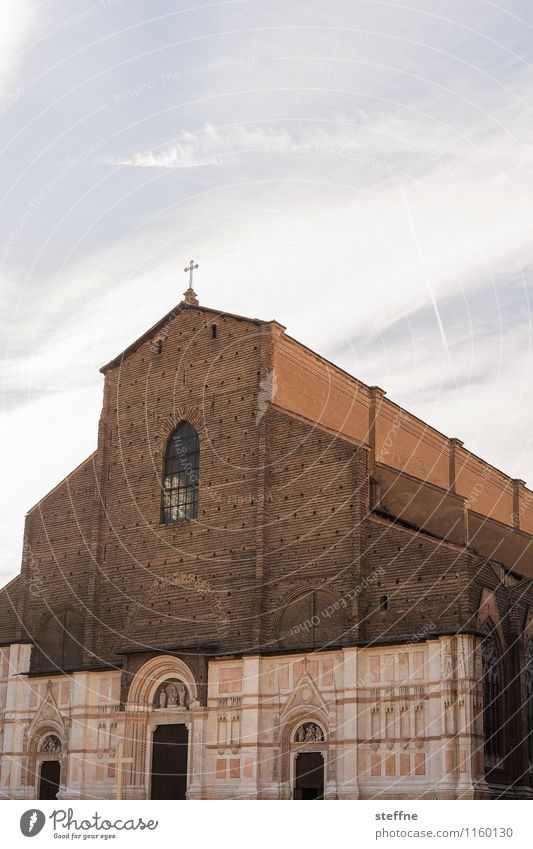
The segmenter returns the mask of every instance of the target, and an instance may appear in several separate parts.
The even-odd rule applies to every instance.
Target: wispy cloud
[[[13,96],[18,89],[12,87],[15,74],[24,49],[28,46],[28,36],[38,16],[36,5],[29,0],[3,0],[2,7],[2,24],[0,28],[0,108],[10,92]]]
[[[254,123],[215,127],[209,124],[197,132],[183,131],[174,142],[149,150],[137,152],[130,155],[109,155],[99,160],[105,164],[126,165],[137,167],[178,169],[223,165],[241,161],[244,155],[288,156],[293,155],[318,155],[336,157],[341,161],[352,163],[360,161],[360,138],[356,132],[347,128],[330,129],[318,127],[308,129],[304,127],[295,132],[281,126]],[[382,168],[386,171],[392,170],[392,165],[381,161]]]

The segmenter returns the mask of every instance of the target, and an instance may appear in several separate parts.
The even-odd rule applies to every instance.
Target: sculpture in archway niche
[[[300,743],[315,742],[324,742],[324,736],[321,728],[315,723],[305,723],[298,728],[295,735],[295,741]]]
[[[55,735],[51,734],[46,736],[43,740],[40,746],[40,752],[60,752],[62,748],[60,739]]]
[[[155,695],[153,705],[157,709],[180,709],[188,708],[190,700],[188,690],[186,686],[181,680],[172,678],[162,683],[158,688]]]

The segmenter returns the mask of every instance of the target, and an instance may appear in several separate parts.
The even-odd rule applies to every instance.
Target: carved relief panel
[[[228,697],[226,698],[219,698],[218,703],[217,728],[217,748],[219,754],[223,754],[228,750],[235,754],[239,753],[241,732],[241,697]]]
[[[190,696],[186,685],[180,680],[176,678],[172,678],[162,683],[158,688],[155,695],[153,705],[154,709],[165,709],[169,710],[176,709],[188,709],[190,702]]]

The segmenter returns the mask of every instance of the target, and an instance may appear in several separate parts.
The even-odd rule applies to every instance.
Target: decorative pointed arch
[[[24,778],[24,785],[34,785],[38,779],[38,769],[39,761],[52,758],[59,760],[63,768],[66,762],[67,754],[68,735],[64,720],[54,697],[52,683],[48,680],[45,697],[27,731],[27,757]],[[48,737],[55,737],[59,742],[59,750],[54,752],[43,747],[45,742]]]
[[[309,672],[305,671],[298,682],[293,692],[284,706],[280,716],[280,720],[285,730],[285,734],[289,736],[295,729],[299,721],[307,716],[311,710],[325,731],[328,723],[328,709],[325,701],[316,683]]]
[[[481,594],[480,602],[477,617],[477,627],[482,631],[484,625],[489,621],[489,626],[498,636],[501,648],[503,648],[505,642],[500,613],[494,591],[484,588]]]
[[[284,787],[284,798],[290,798],[291,763],[294,759],[294,751],[301,751],[302,747],[322,752],[326,761],[327,771],[331,772],[332,766],[329,756],[334,735],[334,731],[327,705],[315,682],[308,672],[305,671],[279,716],[278,759],[276,770]],[[312,740],[306,733],[312,726],[320,730],[320,734],[311,735]],[[304,735],[309,739],[297,740],[298,732],[301,727],[305,728]]]
[[[152,446],[153,456],[158,457],[164,452],[173,433],[178,426],[183,421],[188,421],[196,429],[198,433],[202,432],[204,425],[203,418],[199,409],[196,406],[183,404],[176,407],[170,415],[158,423],[158,431],[154,436]]]

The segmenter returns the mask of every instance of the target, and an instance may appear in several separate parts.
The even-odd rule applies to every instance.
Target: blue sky
[[[0,580],[18,571],[24,512],[94,449],[103,382],[98,369],[178,301],[187,281],[182,269],[192,255],[200,262],[196,286],[202,304],[284,323],[290,333],[369,383],[383,386],[388,395],[508,473],[533,483],[531,342],[533,150],[533,8],[529,2],[379,2],[355,0],[203,3],[123,0],[64,2],[4,0],[0,84],[0,319],[2,324]]]

